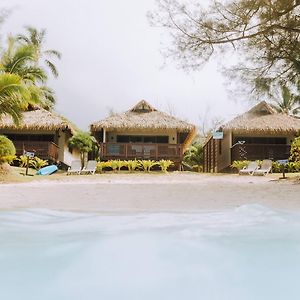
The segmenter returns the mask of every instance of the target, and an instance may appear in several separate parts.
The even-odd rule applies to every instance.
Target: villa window
[[[117,135],[117,142],[120,143],[168,143],[169,141],[169,137],[167,136],[137,136],[121,135]]]
[[[244,137],[240,136],[242,137],[234,137],[233,145],[239,141],[245,141],[245,144],[251,144],[272,145],[276,144],[277,145],[286,145],[287,143],[287,139],[282,137]]]

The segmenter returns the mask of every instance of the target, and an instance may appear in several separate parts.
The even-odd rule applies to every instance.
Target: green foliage
[[[243,168],[248,166],[250,162],[250,161],[245,160],[243,161],[233,161],[233,162],[230,167],[233,169],[237,169],[239,171],[243,169]]]
[[[97,163],[97,167],[96,172],[98,173],[102,173],[104,168],[109,167],[107,162],[103,161],[101,161]]]
[[[129,160],[128,162],[127,160],[127,165],[128,169],[130,172],[134,172],[138,167],[139,169],[139,165],[140,165],[138,161],[136,160]]]
[[[69,148],[72,150],[77,150],[80,154],[82,167],[84,166],[84,162],[87,154],[93,150],[94,149],[94,145],[96,142],[95,138],[93,137],[88,133],[82,132],[78,132],[70,138],[69,143]]]
[[[17,159],[19,162],[19,166],[22,167],[27,167],[28,161],[28,157],[24,155],[22,155]],[[29,167],[32,164],[33,158],[29,158]]]
[[[159,162],[157,162],[153,160],[139,160],[140,167],[141,167],[144,172],[150,172],[151,168],[159,164],[157,163]]]
[[[119,160],[117,160],[116,163],[118,171],[120,172],[121,168],[123,167],[127,167],[128,165],[127,161]]]
[[[233,51],[238,55],[238,62],[235,66],[226,61],[227,73],[230,79],[237,77],[252,88],[269,90],[269,84],[277,84],[281,82],[299,82],[300,64],[300,41],[299,37],[300,27],[299,10],[300,2],[293,0],[260,1],[254,0],[238,0],[218,1],[210,0],[202,6],[202,1],[194,0],[189,1],[173,0],[157,0],[157,9],[150,14],[150,19],[154,25],[164,27],[170,34],[171,42],[166,45],[166,57],[172,57],[178,61],[183,68],[199,68],[213,57],[224,57],[224,54]],[[246,94],[250,89],[242,89]],[[239,83],[240,88],[244,87]]]
[[[0,164],[4,163],[5,162],[9,162],[11,158],[11,157],[15,155],[16,151],[15,147],[12,141],[7,138],[6,136],[0,135]]]
[[[17,75],[13,74],[1,73],[0,69],[0,117],[3,115],[10,115],[13,119],[16,124],[20,124],[19,123],[22,117],[22,112],[28,105],[30,98],[30,93],[24,84],[21,77]]]
[[[300,96],[293,93],[291,91],[286,85],[281,85],[280,87],[281,95],[276,97],[275,102],[273,106],[277,111],[284,114],[293,115],[297,116],[299,114],[300,110]]]
[[[203,161],[204,157],[203,148],[202,144],[198,143],[194,143],[184,154],[184,162],[194,167],[197,167],[199,173],[202,169]]]
[[[30,162],[30,166],[37,170],[41,169],[41,168],[46,166],[48,165],[48,161],[46,160],[44,160],[38,157],[34,157],[34,159],[31,159]]]
[[[293,162],[297,162],[300,161],[300,137],[296,137],[298,138],[295,138],[291,146],[290,156],[289,160]]]
[[[158,164],[160,167],[162,171],[162,172],[166,173],[169,167],[174,165],[174,162],[170,160],[160,160],[158,163]]]

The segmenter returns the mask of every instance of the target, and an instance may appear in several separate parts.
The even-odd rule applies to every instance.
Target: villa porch
[[[238,145],[234,146],[231,150],[231,161],[240,160],[255,160],[270,159],[274,161],[277,160],[288,159],[290,154],[290,150],[291,146],[284,144],[244,144],[242,145]]]
[[[54,142],[44,141],[13,141],[14,144],[16,149],[16,155],[19,155],[18,156],[23,154],[24,150],[26,151],[35,152],[35,155],[42,159],[44,159],[54,161],[58,161],[58,153],[59,147]]]
[[[100,143],[101,154],[100,155],[102,160],[119,159],[123,160],[138,159],[147,159],[156,160],[165,159],[169,159],[176,162],[181,162],[183,157],[182,145],[174,144],[156,143]]]

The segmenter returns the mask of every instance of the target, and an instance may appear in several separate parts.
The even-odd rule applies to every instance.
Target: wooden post
[[[106,130],[107,129],[103,128],[103,143],[106,143]]]
[[[27,158],[27,162],[25,175],[27,176],[28,175],[29,163],[29,159],[30,159],[28,155]]]

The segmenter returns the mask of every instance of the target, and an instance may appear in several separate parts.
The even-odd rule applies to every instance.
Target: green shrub
[[[174,162],[170,160],[163,160],[163,159],[158,162],[159,167],[160,165],[161,171],[166,173],[169,167],[174,165]]]
[[[140,165],[138,161],[136,160],[129,160],[128,162],[127,160],[127,165],[128,169],[130,172],[134,172],[137,168],[139,168]]]
[[[0,135],[0,164],[10,161],[11,157],[15,155],[16,154],[16,150],[14,145],[13,142],[6,137],[2,135]]]
[[[41,169],[43,167],[48,165],[48,161],[46,160],[44,160],[38,157],[34,157],[34,159],[31,159],[30,162],[30,166],[37,170]]]
[[[19,167],[27,167],[28,161],[28,157],[24,155],[22,155],[18,158],[17,159],[19,162]],[[29,165],[31,164],[32,160],[32,158],[30,158],[29,161]]]
[[[144,172],[150,172],[151,168],[155,166],[155,165],[159,165],[157,164],[159,163],[153,160],[140,160],[139,162],[140,166]]]
[[[204,156],[203,145],[199,143],[193,143],[195,144],[191,145],[189,149],[184,153],[184,157],[183,161],[189,165],[190,165],[198,170],[198,172],[202,171],[203,167]]]
[[[117,160],[116,163],[118,171],[119,173],[121,169],[123,167],[127,167],[128,165],[127,161]]]
[[[242,161],[238,160],[239,161],[233,161],[233,162],[230,167],[233,169],[237,169],[239,171],[245,167],[247,167],[249,165],[250,161],[246,160]]]
[[[97,163],[97,167],[96,172],[98,173],[102,173],[104,168],[108,167],[108,166],[107,162],[103,161],[101,161]]]

